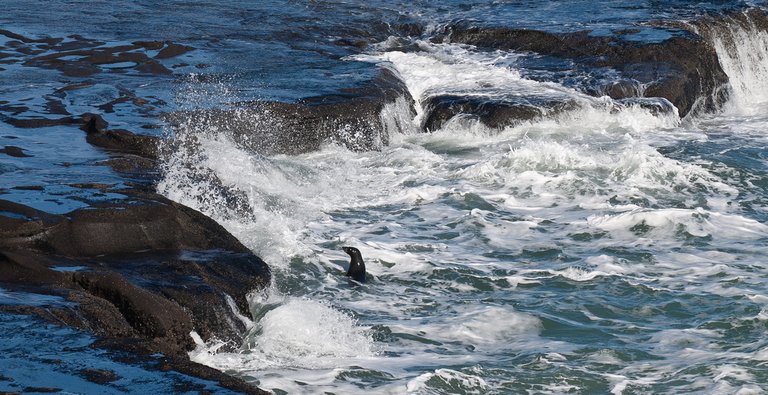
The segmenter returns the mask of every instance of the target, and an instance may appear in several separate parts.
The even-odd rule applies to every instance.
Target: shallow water
[[[589,78],[615,78],[610,70],[585,70],[531,54],[481,51],[473,47],[429,42],[429,34],[450,22],[573,31],[589,28],[598,35],[633,26],[637,41],[655,41],[683,32],[638,22],[657,20],[685,21],[703,13],[743,7],[748,3],[666,3],[623,1],[602,3],[598,13],[591,2],[563,3],[526,2],[370,3],[322,2],[243,6],[139,2],[120,12],[98,2],[99,17],[116,20],[116,26],[89,25],[85,34],[112,41],[144,38],[132,21],[140,17],[168,38],[199,46],[185,61],[211,63],[206,72],[179,67],[176,78],[156,77],[150,86],[124,75],[125,85],[167,100],[157,111],[186,110],[253,98],[290,100],[329,92],[370,78],[378,65],[397,70],[417,102],[413,120],[400,102],[382,112],[383,120],[404,119],[412,128],[390,136],[390,144],[375,152],[353,152],[333,144],[308,154],[266,156],[245,149],[226,135],[199,123],[174,132],[179,140],[195,139],[200,145],[168,156],[158,188],[167,197],[208,213],[272,266],[274,279],[271,289],[251,295],[250,334],[238,353],[222,352],[216,339],[202,339],[190,358],[244,378],[275,393],[497,393],[761,393],[768,390],[768,262],[768,165],[767,38],[752,31],[722,31],[712,38],[722,65],[732,82],[731,99],[721,113],[680,119],[676,111],[651,112],[648,106],[588,96],[579,89]],[[470,119],[455,119],[432,133],[417,133],[423,117],[422,101],[440,94],[568,100],[575,103],[571,110],[501,130],[489,129]],[[408,38],[410,52],[400,52],[402,41],[366,30],[377,21],[422,23],[429,28],[422,36]],[[348,245],[361,249],[371,280],[364,285],[351,284],[344,275],[348,259],[340,247]],[[360,54],[332,44],[336,38],[372,38],[378,42]],[[38,23],[21,18],[13,23],[34,33]],[[130,124],[137,115],[129,111],[110,120]],[[202,73],[215,75],[203,83],[193,77]],[[649,99],[662,108],[670,107],[666,100]]]

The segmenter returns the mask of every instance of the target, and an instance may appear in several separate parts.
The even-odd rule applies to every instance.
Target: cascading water
[[[254,325],[239,353],[218,352],[215,342],[201,342],[192,359],[235,373],[277,393],[319,392],[440,393],[638,393],[760,393],[768,379],[765,327],[768,306],[766,248],[766,165],[748,168],[730,158],[722,146],[746,142],[749,148],[766,138],[738,131],[766,126],[741,118],[725,125],[744,141],[721,136],[724,123],[683,125],[675,112],[654,112],[645,106],[589,96],[556,83],[527,80],[516,69],[516,53],[486,53],[467,46],[422,43],[420,52],[388,51],[383,43],[376,52],[354,59],[387,63],[399,72],[418,104],[414,121],[404,99],[386,107],[381,116],[391,142],[380,151],[353,152],[333,144],[308,154],[264,156],[246,149],[224,133],[199,122],[177,129],[178,148],[166,158],[166,173],[158,187],[167,197],[198,209],[217,220],[274,267],[273,288],[251,298]],[[419,103],[442,93],[494,97],[535,95],[579,104],[567,111],[493,130],[472,119],[457,117],[431,133],[418,133],[426,110]],[[765,32],[734,24],[713,42],[732,84],[731,107],[765,111]],[[347,259],[340,247],[346,245],[360,247],[374,281],[362,287],[351,286],[344,276]],[[764,164],[764,151],[739,153]]]
[[[750,115],[758,115],[763,113],[768,102],[768,31],[759,27],[757,23],[765,23],[767,18],[763,12],[754,10],[735,15],[725,19],[725,23],[719,23],[707,27],[704,33],[711,41],[717,52],[719,61],[724,71],[728,76],[730,87],[730,96],[727,111],[731,113]]]

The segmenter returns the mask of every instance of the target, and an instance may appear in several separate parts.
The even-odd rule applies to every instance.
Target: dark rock
[[[596,94],[601,94],[606,95],[614,99],[622,99],[641,96],[641,91],[638,83],[634,80],[623,80],[611,82],[602,87],[602,91]]]
[[[90,87],[94,85],[94,83],[90,82],[83,82],[85,83],[80,83],[72,84],[65,86],[56,90],[55,93],[59,94],[58,93],[70,91],[77,90]]]
[[[112,187],[114,185],[109,184],[99,183],[72,183],[67,185],[74,188],[85,189],[89,189],[106,190]]]
[[[79,372],[85,379],[91,382],[98,384],[107,384],[118,380],[122,377],[111,371],[98,369],[83,369]]]
[[[67,115],[71,115],[66,109],[63,103],[59,100],[49,99],[46,100],[45,109],[48,114]]]
[[[535,52],[541,54],[570,59],[592,67],[610,67],[616,69],[626,78],[645,85],[644,97],[665,97],[678,108],[682,117],[692,111],[715,111],[727,99],[720,89],[727,81],[727,77],[720,66],[714,48],[705,40],[694,34],[671,38],[659,43],[641,43],[623,40],[620,36],[606,37],[592,36],[586,31],[570,33],[552,33],[534,30],[501,28],[483,28],[452,26],[439,38],[452,42],[469,44],[485,48]],[[618,91],[608,90],[620,97],[631,92],[621,87]]]
[[[151,50],[158,50],[162,48],[165,44],[161,41],[135,41],[137,42],[133,42],[133,44],[144,48],[144,49]]]
[[[90,144],[119,153],[141,157],[131,163],[121,163],[116,165],[125,169],[140,170],[148,169],[156,166],[155,161],[158,157],[159,138],[154,136],[140,135],[124,130],[107,130],[108,124],[102,117],[96,114],[86,113],[79,117],[65,117],[57,119],[38,118],[26,119],[21,119],[6,117],[5,122],[20,128],[33,128],[66,125],[79,125],[87,134],[86,139]],[[13,156],[24,155],[23,151],[16,147],[8,146],[4,149],[0,150],[0,152]],[[147,165],[148,159],[151,164]]]
[[[46,188],[45,187],[41,185],[30,185],[28,186],[15,186],[11,189],[20,190],[38,191],[42,191]]]
[[[0,149],[0,153],[1,153],[14,157],[21,158],[26,157],[30,157],[33,155],[30,155],[26,154],[22,148],[14,146],[6,146],[2,149]]]
[[[122,63],[129,64],[125,68],[132,68],[143,73],[158,74],[160,75],[173,73],[162,65],[142,52],[135,52],[139,49],[144,49],[143,45],[134,44],[109,47],[103,47],[103,43],[92,41],[84,40],[73,49],[56,48],[60,51],[30,58],[25,61],[23,65],[57,69],[69,76],[83,77],[98,73],[103,70],[99,66],[107,66]],[[189,47],[171,44],[168,54],[178,53]],[[142,42],[138,44],[150,45]]]
[[[196,49],[193,47],[173,43],[169,43],[166,47],[161,50],[155,57],[157,59],[165,59],[175,57]]]
[[[24,393],[55,393],[60,392],[63,390],[59,388],[49,387],[25,387],[24,389]]]
[[[204,379],[218,382],[222,386],[226,388],[246,394],[253,395],[268,395],[272,393],[264,391],[254,386],[248,384],[242,380],[229,375],[204,365],[190,362],[188,359],[175,358],[173,359],[167,359],[167,368]]]
[[[631,106],[636,106],[646,110],[655,116],[668,115],[674,115],[676,110],[675,106],[670,102],[664,99],[635,97],[628,97],[630,98],[620,99],[615,101],[613,111],[616,111]]]
[[[0,103],[0,111],[7,112],[11,113],[13,115],[17,115],[25,112],[29,110],[29,107],[20,105],[10,105],[6,104],[9,102],[2,102],[4,103]]]
[[[131,154],[144,158],[154,160],[158,158],[158,147],[160,143],[159,138],[154,136],[140,135],[124,130],[107,130],[108,124],[101,116],[95,114],[87,113],[81,116],[82,122],[81,129],[87,133],[86,141],[93,145],[120,153]]]
[[[361,40],[337,39],[339,40],[334,41],[334,44],[340,46],[346,46],[353,47],[359,49],[365,49],[369,44],[366,40]]]
[[[195,211],[146,191],[143,196],[135,196],[136,203],[77,210],[65,215],[53,215],[16,203],[0,200],[0,283],[42,288],[49,293],[64,294],[78,305],[78,314],[62,311],[40,313],[45,319],[53,315],[57,321],[112,339],[142,339],[147,352],[187,357],[185,353],[193,347],[190,331],[195,330],[205,338],[215,337],[239,345],[247,328],[231,305],[244,312],[249,311],[246,293],[268,286],[270,275],[268,266],[214,221]],[[59,272],[50,268],[62,263],[89,268],[78,272]]]
[[[136,66],[136,70],[143,73],[158,75],[169,75],[173,74],[173,72],[161,64],[153,60],[149,60]]]
[[[214,221],[196,211],[161,197],[157,196],[154,201],[143,201],[139,204],[124,204],[100,208],[79,209],[63,216],[49,214],[0,199],[0,208],[4,213],[0,217],[0,248],[29,249],[74,257],[91,257],[110,254],[121,254],[147,250],[171,250],[220,248],[236,252],[248,252],[244,246]]]
[[[43,39],[37,40],[29,38],[20,34],[15,33],[4,29],[0,29],[0,34],[12,39],[20,41],[24,43],[50,43],[49,39]]]
[[[4,119],[5,122],[19,128],[36,128],[56,126],[78,124],[79,120],[69,116],[55,119],[43,118],[32,118],[20,119],[8,117]]]
[[[434,131],[439,129],[451,119],[457,116],[478,120],[490,128],[501,128],[518,124],[524,121],[534,120],[543,116],[556,114],[576,107],[575,103],[568,101],[560,101],[544,98],[538,99],[531,97],[521,98],[514,100],[497,98],[444,95],[431,97],[423,102],[426,114],[422,127],[423,131]]]
[[[129,176],[133,178],[151,180],[155,180],[159,174],[157,169],[158,161],[135,155],[118,155],[104,161],[98,163],[104,165],[111,167],[115,171],[121,173],[125,176]]]
[[[103,119],[100,115],[96,114],[89,113],[85,113],[81,115],[82,124],[80,128],[84,131],[88,133],[97,133],[104,130],[108,127],[108,122]]]
[[[117,308],[124,319],[139,335],[151,339],[157,344],[157,348],[163,352],[173,355],[180,351],[193,349],[194,344],[189,334],[193,327],[191,319],[180,305],[144,289],[136,287],[128,282],[120,274],[112,272],[97,273],[87,272],[77,272],[72,274],[72,281],[83,288],[88,294],[105,300]]]
[[[156,159],[158,156],[158,146],[160,142],[158,138],[154,136],[140,135],[124,130],[103,130],[101,131],[89,132],[86,138],[87,143],[103,148],[123,153],[133,154],[150,159]]]
[[[402,100],[405,107],[414,115],[413,101],[407,88],[394,71],[381,68],[376,78],[360,86],[344,90],[338,94],[307,98],[296,103],[268,102],[237,103],[239,108],[228,110],[193,111],[171,114],[167,118],[170,124],[180,130],[177,134],[183,134],[187,129],[216,128],[221,132],[230,134],[236,141],[250,149],[266,154],[298,154],[316,150],[324,143],[335,142],[357,151],[380,149],[389,142],[389,128],[404,129],[408,127],[397,121],[393,124],[385,123],[380,116],[384,107]]]
[[[123,96],[121,97],[113,100],[107,103],[98,106],[99,109],[107,113],[113,113],[114,111],[114,106],[118,104],[124,103],[132,101],[133,100],[129,97]]]
[[[236,253],[219,250],[195,251],[188,251],[181,256],[177,254],[135,254],[131,257],[122,257],[118,259],[100,259],[101,265],[121,273],[130,279],[140,279],[143,287],[164,296],[185,308],[194,319],[195,329],[203,338],[216,337],[223,340],[231,340],[228,350],[235,350],[239,345],[243,334],[247,329],[244,323],[239,320],[230,306],[230,300],[241,314],[248,315],[249,309],[244,290],[256,290],[264,287],[264,266],[255,261],[251,253]]]
[[[0,273],[0,279],[3,283],[20,284],[24,284],[34,286],[38,286],[54,284],[58,285],[67,283],[67,280],[63,274],[55,271],[47,267],[43,262],[49,262],[33,254],[14,252],[0,252],[0,264],[4,268]]]

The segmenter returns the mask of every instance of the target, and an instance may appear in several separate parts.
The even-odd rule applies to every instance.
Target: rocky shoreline
[[[247,292],[264,290],[270,283],[270,268],[216,222],[194,210],[166,199],[153,191],[151,185],[138,184],[119,192],[127,197],[116,202],[97,204],[62,215],[52,214],[6,200],[0,200],[0,283],[5,290],[59,296],[77,307],[59,306],[0,305],[0,310],[11,313],[33,314],[51,322],[87,331],[100,339],[93,346],[125,350],[147,358],[161,353],[164,368],[218,382],[224,388],[250,393],[263,393],[241,380],[189,361],[187,353],[196,347],[190,334],[193,330],[205,339],[215,338],[227,342],[232,349],[237,348],[248,329],[240,316],[249,312]],[[111,150],[115,157],[109,164],[117,169],[134,171],[147,170],[145,166],[129,166],[137,157],[152,164],[156,163],[156,138],[103,129],[107,125],[100,117],[87,114],[80,118],[89,143]]]
[[[162,63],[195,49],[190,46],[162,41],[145,41],[115,46],[82,37],[32,39],[4,29],[0,34],[9,40],[0,47],[0,65],[53,70],[76,80],[65,89],[43,97],[44,116],[31,110],[26,101],[0,101],[0,119],[18,131],[54,127],[82,129],[86,143],[104,150],[110,158],[97,164],[112,167],[123,186],[101,186],[96,178],[81,188],[98,190],[95,195],[120,194],[120,199],[85,200],[86,206],[58,215],[9,199],[0,199],[0,290],[59,296],[72,304],[47,306],[1,303],[0,312],[33,315],[56,324],[76,328],[99,338],[92,346],[123,350],[154,361],[157,369],[172,370],[218,382],[223,388],[248,393],[264,392],[237,378],[190,361],[186,354],[196,346],[189,332],[195,331],[204,339],[217,338],[236,350],[248,330],[248,293],[268,288],[271,276],[269,266],[211,218],[157,194],[153,185],[161,172],[164,150],[189,149],[162,137],[111,128],[102,116],[120,105],[129,105],[157,123],[144,125],[152,129],[162,120],[171,128],[200,127],[217,129],[248,149],[268,155],[307,153],[331,141],[353,150],[380,149],[388,144],[390,133],[409,127],[402,123],[390,124],[381,116],[387,106],[399,105],[413,117],[417,101],[426,111],[420,132],[434,131],[458,115],[477,120],[494,129],[570,111],[576,105],[566,101],[540,102],[531,97],[517,101],[446,95],[414,99],[398,73],[382,66],[371,81],[333,94],[307,98],[295,102],[263,101],[233,103],[227,108],[159,113],[150,100],[122,91],[120,98],[101,104],[104,114],[72,114],[63,103],[67,93],[94,85],[84,79],[99,73],[134,73],[161,76],[173,75],[172,66]],[[659,42],[643,43],[629,39],[633,32],[597,37],[588,32],[554,33],[533,30],[452,25],[430,38],[434,42],[469,44],[479,48],[531,52],[568,60],[584,67],[616,69],[622,79],[604,84],[598,81],[583,90],[592,97],[609,97],[661,111],[673,111],[672,107],[641,101],[645,98],[662,98],[675,106],[680,116],[717,111],[727,99],[727,80],[711,44],[702,36],[690,30]],[[39,155],[28,147],[5,145],[0,155],[20,162]],[[358,54],[369,45],[361,40],[338,40],[336,44]],[[3,191],[43,188],[39,185],[7,185]],[[424,28],[400,29],[404,35],[423,36]],[[755,11],[751,17],[766,26],[766,14]],[[405,46],[402,51],[419,49]]]

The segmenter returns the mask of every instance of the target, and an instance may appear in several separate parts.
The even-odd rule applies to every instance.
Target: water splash
[[[754,9],[749,11],[726,18],[722,21],[706,28],[703,32],[708,35],[717,53],[720,64],[729,79],[730,87],[730,100],[725,110],[731,113],[746,115],[755,115],[763,113],[768,102],[768,31],[765,27],[766,16],[763,11]]]

